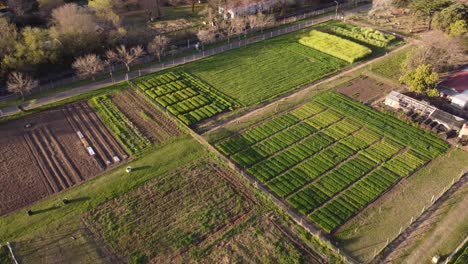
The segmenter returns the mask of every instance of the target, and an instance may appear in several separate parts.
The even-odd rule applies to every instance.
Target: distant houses
[[[240,16],[244,16],[256,14],[260,12],[263,12],[268,10],[274,6],[280,1],[276,0],[264,0],[255,3],[241,4],[243,3],[228,4],[224,7],[219,7],[218,11],[225,19],[230,18],[234,18]]]

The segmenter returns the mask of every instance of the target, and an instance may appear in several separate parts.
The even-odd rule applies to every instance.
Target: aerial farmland
[[[213,3],[198,2],[156,6],[147,21],[142,22],[143,5],[124,11],[108,20],[106,26],[147,27],[156,34],[146,46],[112,46],[102,54],[86,54],[70,66],[81,79],[54,91],[42,91],[42,82],[15,70],[5,83],[7,87],[35,86],[25,93],[14,92],[17,98],[0,103],[0,263],[432,263],[462,263],[466,255],[466,207],[468,159],[466,109],[456,109],[441,92],[448,87],[438,87],[438,68],[430,64],[414,65],[424,58],[426,36],[386,27],[368,12],[385,12],[366,1],[335,1],[323,6],[277,5],[268,8],[255,2],[255,14],[228,3],[210,18]],[[90,15],[104,19],[98,8],[90,3]],[[57,13],[53,13],[54,29],[60,33]],[[66,3],[79,11],[82,5]],[[98,71],[92,72],[91,61]],[[416,79],[426,74],[424,81]]]

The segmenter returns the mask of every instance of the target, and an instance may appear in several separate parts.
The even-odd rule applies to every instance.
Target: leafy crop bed
[[[341,38],[337,36],[315,30],[311,30],[308,36],[302,37],[298,42],[302,44],[338,58],[348,62],[353,63],[371,54],[372,50],[368,48],[348,40]]]
[[[215,143],[215,147],[269,188],[274,193],[280,197],[327,232],[333,231],[376,199],[400,179],[409,175],[432,159],[444,153],[448,148],[447,144],[433,135],[420,130],[393,117],[376,111],[337,93],[326,92],[316,96],[314,100],[288,112],[274,117]]]
[[[365,27],[359,27],[348,24],[342,23],[337,23],[329,28],[338,35],[348,37],[374,46],[383,48],[388,46],[392,42],[397,39],[395,36],[381,32],[380,31]]]
[[[234,106],[233,103],[217,93],[209,86],[200,80],[185,72],[170,72],[162,74],[153,74],[144,76],[131,81],[138,87],[158,103],[187,125],[191,125],[202,120],[209,118],[228,110],[232,110]]]
[[[134,155],[139,155],[143,151],[148,148],[151,144],[150,140],[140,131],[138,127],[133,124],[117,107],[111,100],[109,96],[105,95],[101,96],[95,97],[89,101],[106,124],[113,132],[116,137],[119,141],[128,151]]]

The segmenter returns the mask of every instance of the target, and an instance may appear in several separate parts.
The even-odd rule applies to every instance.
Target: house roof
[[[455,127],[459,129],[462,127],[465,122],[465,120],[461,118],[455,116],[444,111],[437,109],[430,115],[430,118],[439,122],[443,122],[449,126],[449,128],[453,128]]]
[[[449,76],[443,81],[438,85],[441,86],[441,87],[457,91],[458,93],[462,93],[467,90],[468,90],[468,68],[467,68],[463,70],[453,74]]]

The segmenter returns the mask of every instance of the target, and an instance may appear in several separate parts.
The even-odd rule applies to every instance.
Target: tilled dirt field
[[[40,199],[54,194],[95,176],[109,167],[120,163],[128,157],[126,153],[111,135],[96,115],[86,103],[80,102],[8,122],[0,125],[0,212],[0,216],[28,205]]]
[[[111,95],[112,101],[116,104],[120,111],[124,113],[142,132],[147,137],[151,139],[151,141],[161,143],[172,137],[180,134],[181,132],[174,122],[172,121],[162,113],[157,110],[146,100],[133,90],[128,90]]]
[[[368,103],[372,102],[388,93],[393,90],[391,86],[385,84],[366,76],[361,76],[359,77],[339,86],[335,90],[356,100],[364,103]]]

